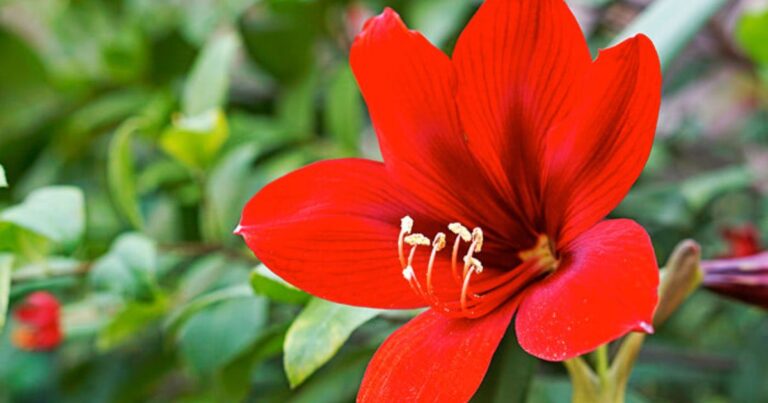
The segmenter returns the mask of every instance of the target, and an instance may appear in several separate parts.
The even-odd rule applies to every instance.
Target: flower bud
[[[743,257],[702,261],[701,266],[703,273],[703,286],[712,291],[768,310],[768,251],[750,256]]]
[[[12,338],[15,345],[23,350],[42,351],[54,349],[61,343],[62,335],[60,320],[60,304],[56,297],[47,292],[34,292],[28,296],[15,311],[14,316],[20,325],[14,330]]]

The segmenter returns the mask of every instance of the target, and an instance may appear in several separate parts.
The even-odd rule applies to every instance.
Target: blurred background
[[[0,402],[102,402],[169,401],[352,402],[367,362],[381,341],[414,313],[349,308],[314,299],[273,277],[232,233],[244,203],[265,184],[291,170],[320,159],[350,156],[379,158],[376,141],[347,59],[349,46],[365,19],[390,6],[447,53],[480,2],[468,0],[0,0],[0,389]],[[650,231],[662,264],[678,241],[690,237],[701,243],[705,258],[755,253],[768,226],[768,1],[568,0],[595,52],[629,29],[651,30],[664,62],[664,97],[655,147],[642,178],[614,215],[634,218]],[[699,290],[646,344],[630,383],[630,402],[768,402],[768,318],[763,311]],[[539,362],[518,352],[513,342],[505,341],[476,401],[566,402],[570,397],[569,382],[561,365]]]

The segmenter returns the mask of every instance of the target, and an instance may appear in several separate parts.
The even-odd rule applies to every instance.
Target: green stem
[[[598,377],[601,385],[604,386],[608,384],[609,380],[609,368],[608,353],[607,344],[601,346],[597,348],[594,353],[595,357],[595,364]]]

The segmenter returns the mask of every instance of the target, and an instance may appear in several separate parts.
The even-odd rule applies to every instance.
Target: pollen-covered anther
[[[404,216],[401,220],[401,232],[408,234],[410,234],[412,230],[414,222],[412,218],[409,216]]]
[[[444,233],[440,232],[438,233],[437,233],[433,240],[432,245],[434,250],[439,251],[443,249],[446,245],[446,236]]]
[[[482,250],[483,240],[483,232],[481,228],[477,227],[475,227],[472,232],[471,237],[474,247],[474,252],[479,252]]]
[[[471,266],[475,268],[475,273],[480,274],[483,270],[483,266],[481,262],[477,258],[471,257],[467,258],[465,255],[464,261],[465,265]]]
[[[448,227],[450,231],[459,236],[462,240],[466,242],[470,242],[472,238],[472,235],[468,229],[464,226],[457,222],[449,223]]]
[[[425,236],[422,234],[417,233],[406,236],[404,240],[406,244],[413,246],[429,246],[432,242]]]

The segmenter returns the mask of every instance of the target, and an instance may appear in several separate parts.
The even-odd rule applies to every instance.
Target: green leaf
[[[262,186],[261,179],[254,174],[252,165],[257,155],[257,147],[252,144],[245,144],[224,155],[210,173],[209,179],[206,183],[205,196],[208,203],[205,219],[210,223],[211,231],[215,231],[217,239],[240,240],[231,235],[239,220],[242,208],[253,194]]]
[[[379,314],[379,310],[342,305],[319,299],[313,299],[298,316],[290,327],[286,336],[284,347],[284,366],[291,387],[297,387],[314,372],[334,356],[355,329]]]
[[[316,74],[310,73],[290,84],[283,87],[278,99],[277,108],[277,116],[280,121],[281,126],[288,130],[291,135],[297,138],[305,138],[309,137],[314,133],[315,125],[315,92],[317,88],[317,79]]]
[[[323,19],[316,16],[324,15],[326,6],[323,2],[297,1],[270,1],[268,12],[252,13],[247,13],[240,19],[239,26],[244,45],[248,55],[259,67],[283,83],[293,82],[308,73],[315,66],[316,60],[315,54],[317,34],[323,29]]]
[[[11,281],[11,273],[13,261],[13,255],[7,254],[0,254],[0,333],[1,335],[5,324],[10,295]]]
[[[433,43],[443,47],[458,31],[457,27],[460,27],[476,5],[471,1],[461,0],[422,0],[407,3],[411,7],[407,9],[410,23],[413,29],[423,34]]]
[[[757,64],[768,67],[768,46],[765,45],[768,43],[768,8],[758,11],[746,11],[739,20],[737,24],[735,37],[741,47]]]
[[[376,351],[370,348],[357,349],[334,360],[325,368],[305,383],[291,398],[291,403],[328,403],[354,401],[367,366]]]
[[[171,127],[162,134],[160,144],[164,151],[186,166],[192,169],[203,169],[209,166],[228,137],[229,131],[226,116],[221,110],[213,109],[196,116],[176,116]]]
[[[270,357],[280,355],[288,325],[276,325],[265,329],[250,347],[242,352],[219,371],[216,375],[217,380],[215,393],[216,401],[245,401],[248,391],[252,388],[251,383],[252,372],[256,364]]]
[[[38,234],[48,239],[70,247],[79,241],[83,234],[85,226],[85,218],[84,197],[82,192],[79,188],[64,186],[56,186],[36,190],[29,194],[23,203],[4,210],[0,215],[0,222],[10,223]]]
[[[96,344],[99,349],[103,351],[117,347],[142,334],[155,322],[159,321],[166,313],[168,309],[168,302],[166,298],[156,298],[149,303],[143,302],[132,302],[124,306],[104,328],[99,332]]]
[[[747,188],[754,183],[754,177],[751,171],[748,167],[740,166],[735,166],[709,172],[703,173],[685,180],[679,188],[679,190],[693,211],[697,211],[710,202],[713,198],[726,192]]]
[[[195,299],[173,312],[166,320],[164,326],[168,334],[175,336],[179,328],[191,317],[197,313],[216,304],[232,299],[243,298],[252,298],[254,295],[252,290],[247,285],[237,285],[213,291]]]
[[[524,403],[528,401],[528,396],[536,367],[538,362],[536,358],[526,353],[518,344],[513,327],[510,326],[496,351],[484,380],[472,401],[495,403]]]
[[[97,260],[89,274],[90,281],[95,287],[116,293],[128,298],[141,299],[148,299],[154,291],[156,286],[157,253],[155,242],[138,233],[130,233],[119,236],[112,245],[108,253]]]
[[[5,171],[2,165],[0,165],[0,188],[7,187],[8,187]]]
[[[360,135],[363,125],[363,106],[357,84],[349,66],[344,64],[336,73],[330,84],[328,91],[328,101],[325,111],[326,129],[341,146],[347,150],[354,151],[358,149]]]
[[[184,88],[182,100],[182,109],[185,116],[196,116],[223,107],[226,99],[229,82],[229,70],[232,64],[238,45],[237,38],[233,33],[225,33],[214,38],[206,45],[196,60],[191,73]]]
[[[202,44],[215,30],[228,25],[236,21],[239,15],[258,0],[197,0],[180,3],[176,3],[176,7],[180,8],[181,18],[182,16],[181,29],[186,38],[196,44]],[[150,21],[155,22],[155,16],[151,15]],[[150,3],[167,3],[161,2],[153,1]]]
[[[138,122],[134,119],[129,119],[117,129],[110,143],[108,155],[107,178],[110,191],[117,209],[130,223],[136,229],[143,228],[143,222],[139,207],[134,169],[133,152],[131,145],[131,138],[138,128]]]
[[[179,333],[179,346],[181,354],[196,372],[202,374],[211,374],[231,361],[248,348],[259,336],[267,318],[267,301],[262,298],[253,297],[229,299],[209,307],[193,316],[184,324]]]
[[[647,35],[653,42],[658,52],[663,69],[669,66],[676,56],[694,36],[710,17],[716,13],[722,6],[726,4],[726,0],[698,0],[694,2],[675,0],[656,0],[646,10],[619,34],[613,42],[614,44],[640,33]]]
[[[262,264],[252,271],[250,279],[251,286],[254,292],[258,294],[263,295],[274,301],[292,304],[306,304],[310,298],[308,294],[292,286],[273,273]]]

